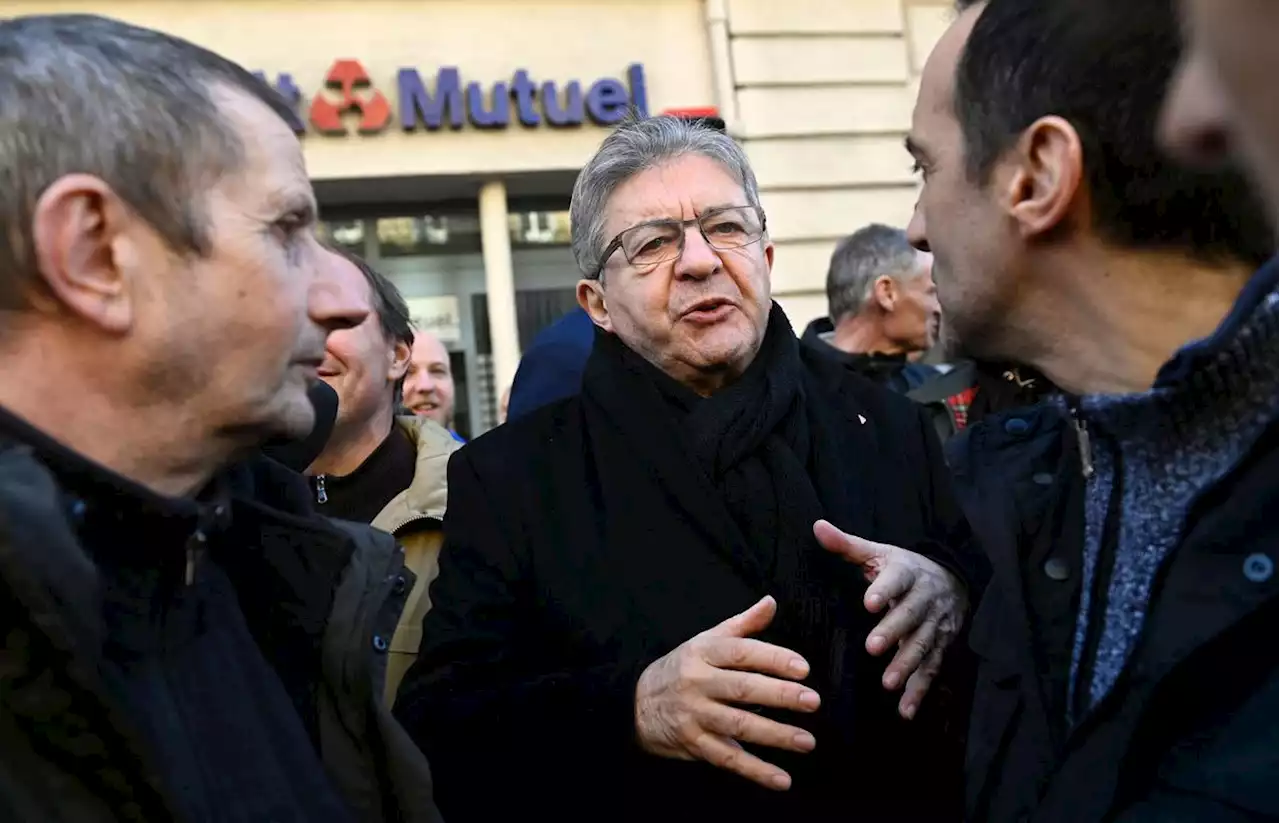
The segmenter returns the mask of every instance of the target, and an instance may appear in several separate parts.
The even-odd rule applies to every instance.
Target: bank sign
[[[516,124],[526,128],[565,128],[581,126],[588,122],[604,126],[619,123],[632,108],[644,117],[650,113],[643,65],[631,64],[621,78],[607,77],[588,81],[538,81],[524,68],[514,71],[511,80],[487,85],[475,82],[464,83],[460,69],[450,66],[438,68],[433,78],[425,79],[419,69],[399,68],[395,78],[395,106],[357,59],[338,59],[326,73],[322,89],[307,99],[292,74],[282,73],[270,78],[260,71],[257,76],[275,88],[290,105],[294,113],[293,129],[301,135],[310,128],[325,135],[347,135],[352,125],[359,134],[372,135],[385,131],[395,119],[403,132],[457,130],[469,125],[477,129],[502,130]],[[688,109],[671,112],[701,116],[715,113],[714,109]]]

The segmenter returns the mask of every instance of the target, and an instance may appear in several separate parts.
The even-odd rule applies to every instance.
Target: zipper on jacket
[[[393,536],[399,537],[403,535],[403,530],[407,527],[417,523],[429,521],[434,523],[438,526],[442,525],[442,519],[425,515],[416,515],[396,525],[390,532]]]
[[[315,490],[316,502],[320,504],[324,504],[328,502],[328,496],[325,486],[326,478],[324,474],[315,476]]]
[[[1076,434],[1081,463],[1081,470],[1083,477],[1087,480],[1093,476],[1095,471],[1090,437],[1086,423],[1080,414],[1077,406],[1072,404],[1070,408],[1071,415]]]
[[[189,587],[193,584],[198,561],[207,541],[205,533],[198,528],[188,540],[186,544],[185,584]]]

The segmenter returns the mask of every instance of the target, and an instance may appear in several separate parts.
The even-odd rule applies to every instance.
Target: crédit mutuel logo
[[[358,59],[337,59],[324,77],[323,87],[308,99],[303,112],[304,95],[291,73],[280,73],[273,79],[258,71],[257,76],[274,87],[296,112],[292,126],[300,135],[310,129],[324,135],[347,135],[353,126],[359,134],[373,135],[385,132],[398,112],[399,127],[404,131],[460,130],[468,124],[477,129],[498,130],[517,124],[526,128],[550,127],[559,128],[579,127],[588,122],[604,126],[619,123],[633,107],[643,116],[648,115],[648,96],[643,65],[633,64],[626,68],[624,79],[606,77],[587,82],[573,79],[563,83],[534,80],[527,69],[517,69],[510,80],[486,85],[476,82],[463,83],[458,67],[439,67],[430,88],[416,68],[400,67],[395,76],[396,107]],[[714,115],[715,109],[670,110],[685,115]]]

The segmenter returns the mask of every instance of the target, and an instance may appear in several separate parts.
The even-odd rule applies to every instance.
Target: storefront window
[[[569,211],[529,211],[509,214],[509,227],[512,245],[516,247],[533,246],[568,245],[570,241]]]
[[[444,253],[454,253],[480,250],[479,222],[476,216],[451,214],[443,215],[403,216],[379,218],[376,222],[376,233],[380,257],[387,258]]]
[[[361,220],[349,220],[347,221],[322,221],[318,224],[317,235],[323,241],[357,255],[364,255],[365,222]]]

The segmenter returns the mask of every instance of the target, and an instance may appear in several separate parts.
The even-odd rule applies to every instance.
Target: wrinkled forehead
[[[713,209],[747,205],[748,199],[743,185],[721,162],[702,155],[689,153],[672,158],[632,176],[618,185],[606,203],[606,232],[609,238],[634,225],[655,220],[688,220]]]

